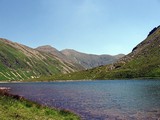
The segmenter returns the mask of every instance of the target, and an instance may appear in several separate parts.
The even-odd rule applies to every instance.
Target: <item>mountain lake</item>
[[[98,80],[94,81],[75,81],[65,82],[48,82],[14,83],[0,83],[0,87],[11,87],[10,93],[22,96],[29,100],[37,102],[41,104],[56,108],[69,110],[76,113],[81,116],[82,120],[159,120],[160,116],[160,80]]]

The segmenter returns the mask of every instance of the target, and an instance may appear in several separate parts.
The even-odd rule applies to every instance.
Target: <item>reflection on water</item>
[[[81,115],[83,119],[88,120],[146,120],[157,120],[160,116],[160,81],[154,80],[111,80],[107,81],[97,81],[75,82],[56,82],[34,83],[18,83],[0,84],[0,86],[10,86],[12,89],[11,93],[20,95],[32,100],[48,106],[51,106],[59,108],[64,108],[75,112]]]

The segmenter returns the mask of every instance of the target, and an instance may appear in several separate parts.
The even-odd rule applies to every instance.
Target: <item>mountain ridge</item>
[[[2,38],[0,38],[0,80],[6,80],[10,81],[23,80],[37,78],[44,76],[49,76],[59,74],[64,74],[78,71],[86,69],[85,67],[80,64],[75,62],[60,51],[53,47],[48,45],[39,47],[34,49],[24,45]]]
[[[78,70],[82,70],[82,69],[76,66],[75,66],[71,63],[67,63],[64,61],[57,59],[59,58],[54,57],[49,54],[44,53],[36,50],[32,48],[13,42],[3,38],[0,38],[0,69],[0,80],[23,80],[28,79],[35,78],[46,75],[52,75],[60,73],[66,73],[73,72]]]
[[[75,62],[80,64],[86,68],[89,69],[99,66],[108,64],[113,63],[117,61],[117,58],[113,56],[109,55],[100,55],[88,54],[80,52],[70,49],[65,49],[67,50],[60,51],[68,57],[68,59],[71,59],[75,61]]]
[[[77,65],[78,64],[85,68],[85,69],[89,69],[95,67],[108,64],[110,63],[114,63],[115,62],[120,58],[125,55],[121,54],[119,54],[114,56],[105,54],[103,55],[97,55],[84,53],[71,49],[66,49],[59,51],[57,49],[53,48],[53,50],[51,50],[52,48],[51,46],[45,45],[46,46],[41,46],[35,49],[39,51],[47,52],[60,58],[65,60],[67,63],[67,61]],[[49,48],[48,49],[48,50],[45,49]]]
[[[149,32],[149,33],[145,40],[144,40],[136,46],[133,48],[132,52],[119,59],[118,61],[112,64],[102,66],[94,68],[89,70],[73,73],[67,75],[61,76],[55,76],[51,78],[54,79],[60,79],[58,78],[65,79],[122,79],[141,78],[155,78],[160,77],[160,33],[160,27],[158,26]]]

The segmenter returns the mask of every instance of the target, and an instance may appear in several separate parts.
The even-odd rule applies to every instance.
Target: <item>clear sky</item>
[[[83,52],[95,54],[111,54],[113,55],[121,53],[127,54],[139,43],[146,38],[149,31],[160,24],[160,0],[0,0],[0,38],[6,38],[15,42],[21,43],[33,48],[44,45],[50,45],[60,50],[67,48],[74,49]]]

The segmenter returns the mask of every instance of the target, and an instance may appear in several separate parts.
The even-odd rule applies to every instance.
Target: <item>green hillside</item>
[[[53,54],[30,48],[4,39],[0,39],[0,80],[24,80],[34,78],[41,80],[66,79],[105,79],[128,78],[151,78],[160,77],[160,25],[151,31],[148,35],[146,39],[139,44],[133,49],[131,53],[123,57],[113,64],[102,66],[88,70],[77,72],[78,70],[82,70],[83,68],[65,60],[59,58]]]
[[[80,117],[69,111],[65,110],[60,110],[52,108],[49,108],[27,100],[23,98],[19,97],[15,95],[11,95],[0,90],[0,115],[1,113],[0,119],[3,120],[80,120]]]
[[[20,44],[12,42],[8,40],[0,38],[0,80],[7,80],[11,81],[20,80],[24,80],[34,78],[38,78],[42,76],[48,76],[57,74],[62,73],[68,73],[73,72],[82,69],[70,63],[63,61],[48,53],[44,53]]]
[[[55,76],[49,79],[107,79],[126,78],[151,78],[160,77],[160,26],[159,26],[155,28],[149,33],[149,34],[146,39],[136,46],[131,53],[125,56],[116,62],[116,63],[104,66],[99,67],[89,70],[73,73],[65,75]]]

